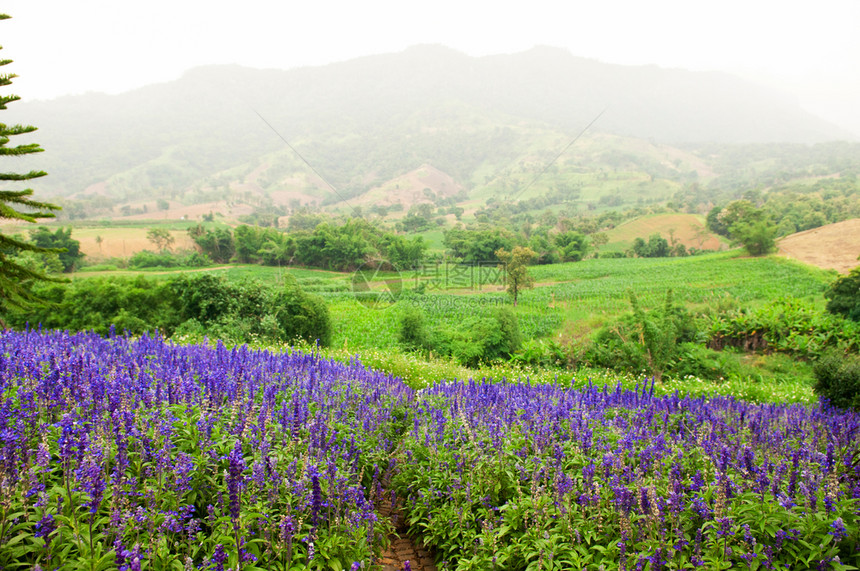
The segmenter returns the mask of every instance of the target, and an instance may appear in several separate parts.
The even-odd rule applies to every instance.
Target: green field
[[[580,262],[530,267],[537,287],[521,292],[519,303],[514,309],[524,343],[522,353],[545,350],[547,345],[566,348],[630,311],[630,292],[634,292],[645,310],[661,307],[670,289],[676,301],[696,314],[727,306],[751,310],[782,298],[800,299],[823,310],[823,293],[836,274],[776,256],[757,258],[744,257],[737,251],[681,258],[656,258],[588,259]],[[411,308],[420,308],[430,332],[454,331],[474,317],[490,317],[501,307],[512,307],[509,297],[498,283],[471,288],[458,281],[457,288],[445,289],[445,282],[428,275],[372,271],[366,274],[371,291],[359,296],[354,292],[355,274],[304,268],[282,268],[253,265],[231,265],[194,271],[214,272],[233,280],[252,279],[275,285],[291,274],[304,289],[325,299],[334,327],[330,346],[322,350],[330,356],[346,361],[359,356],[367,364],[397,375],[418,388],[443,378],[485,377],[580,383],[594,381],[610,384],[625,377],[632,386],[643,374],[626,377],[616,372],[582,369],[573,371],[550,364],[525,366],[522,355],[515,355],[510,363],[487,364],[477,369],[466,369],[448,357],[404,352],[397,339],[402,317]],[[725,353],[725,359],[733,360],[744,377],[728,379],[718,385],[698,379],[664,379],[661,390],[704,394],[710,391],[758,400],[813,401],[810,364],[784,356]],[[163,279],[183,271],[79,272],[75,279],[114,275],[142,275]],[[396,297],[371,301],[392,289]]]
[[[629,311],[629,291],[634,292],[645,308],[660,306],[670,288],[676,300],[696,310],[729,299],[751,308],[784,296],[809,300],[823,307],[823,291],[836,274],[776,256],[751,258],[734,251],[683,258],[656,258],[589,259],[579,262],[530,267],[530,272],[537,283],[537,287],[522,292],[516,311],[525,339],[548,336],[582,324],[593,324]],[[445,285],[435,281],[424,295],[413,292],[420,282],[431,283],[431,278],[388,272],[375,273],[371,285],[376,291],[385,288],[387,279],[398,282],[399,301],[395,304],[367,305],[360,303],[352,293],[352,274],[305,268],[283,268],[254,265],[231,265],[201,270],[220,274],[232,280],[251,279],[277,284],[288,274],[296,278],[303,287],[324,297],[328,303],[336,324],[335,346],[384,348],[396,345],[395,331],[398,320],[407,307],[421,307],[435,326],[452,326],[470,316],[490,313],[501,305],[509,304],[509,298],[498,285],[484,286],[481,290],[465,288],[439,289]],[[163,278],[189,270],[157,271],[130,271],[78,272],[76,279],[99,276],[142,275]]]
[[[523,292],[516,310],[525,338],[541,337],[560,331],[561,327],[615,316],[629,310],[629,291],[633,291],[646,308],[659,306],[665,298],[667,290],[671,289],[676,300],[693,308],[706,306],[728,298],[751,308],[774,299],[787,296],[815,301],[823,306],[823,291],[834,274],[779,257],[749,258],[731,252],[684,258],[646,259],[642,258],[590,259],[573,263],[531,267],[530,271],[539,286]],[[357,347],[385,347],[394,344],[394,334],[389,331],[407,304],[423,308],[433,323],[452,324],[470,315],[488,312],[508,301],[507,295],[498,291],[469,293],[457,289],[457,293],[436,292],[431,294],[406,296],[398,303],[389,307],[370,309],[356,302],[347,293],[328,297],[335,320],[344,326],[338,330],[338,345]],[[407,292],[414,284],[404,283]]]
[[[522,303],[539,304],[564,304],[569,309],[592,314],[621,312],[629,307],[627,290],[632,290],[646,307],[661,303],[668,289],[672,289],[676,300],[693,305],[708,304],[720,297],[729,296],[740,302],[752,305],[785,296],[823,301],[822,295],[827,283],[835,277],[834,273],[775,256],[760,258],[742,257],[738,251],[681,258],[655,258],[591,259],[575,263],[532,267],[531,272],[537,282],[559,282],[525,292]]]

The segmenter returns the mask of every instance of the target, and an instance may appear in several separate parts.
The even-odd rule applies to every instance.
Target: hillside
[[[608,251],[622,251],[631,247],[633,242],[637,238],[647,239],[651,234],[659,234],[670,241],[670,245],[683,244],[688,250],[692,248],[699,250],[721,250],[727,248],[727,244],[715,234],[706,229],[703,217],[690,214],[661,214],[641,217],[623,223],[606,232],[609,242]]]
[[[530,186],[524,197],[564,186],[582,187],[583,201],[598,201],[605,193],[628,188],[664,199],[687,181],[710,182],[727,150],[689,146],[702,143],[721,145],[787,143],[799,145],[847,137],[844,133],[773,93],[729,75],[647,67],[612,65],[575,57],[559,49],[538,48],[517,54],[475,58],[438,46],[419,46],[400,53],[367,57],[321,67],[286,70],[259,70],[233,66],[211,66],[191,70],[180,79],[113,96],[92,94],[18,104],[7,111],[4,121],[35,124],[40,130],[32,136],[47,152],[23,160],[21,165],[47,170],[51,175],[39,181],[40,192],[64,199],[68,218],[146,215],[141,198],[169,200],[171,207],[244,203],[249,211],[272,209],[282,214],[299,204],[330,205],[371,192],[358,202],[377,202],[380,190],[395,187],[426,165],[476,198],[514,197]],[[605,108],[605,112],[585,137],[561,154],[577,134]]]
[[[833,269],[842,273],[848,273],[851,269],[860,265],[860,219],[852,219],[797,233],[780,240],[778,244],[780,254],[813,265],[827,269]]]

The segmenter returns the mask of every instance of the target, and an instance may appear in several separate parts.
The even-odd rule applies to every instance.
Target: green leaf
[[[113,567],[116,559],[116,553],[112,550],[102,556],[98,561],[95,567],[96,571],[103,569],[109,569]]]
[[[33,536],[29,534],[20,534],[15,536],[11,539],[7,541],[3,544],[3,550],[7,549],[19,543],[25,539]]]

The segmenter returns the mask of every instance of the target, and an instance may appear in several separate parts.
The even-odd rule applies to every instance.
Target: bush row
[[[35,287],[46,302],[43,306],[13,312],[7,320],[12,327],[21,328],[28,324],[50,329],[89,330],[105,335],[112,329],[138,334],[147,331],[158,330],[167,335],[184,334],[201,337],[210,336],[237,342],[267,341],[286,342],[298,339],[326,344],[331,338],[331,324],[327,306],[318,296],[304,292],[292,276],[285,276],[282,285],[272,286],[253,280],[234,282],[212,274],[203,273],[182,275],[161,281],[140,276],[133,278],[114,277],[78,280],[68,284],[40,284]]]

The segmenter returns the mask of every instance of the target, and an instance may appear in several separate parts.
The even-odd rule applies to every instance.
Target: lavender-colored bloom
[[[116,553],[115,562],[119,571],[140,571],[141,567],[141,555],[140,546],[136,544],[131,550],[125,549],[120,542],[118,538],[114,545],[115,553]]]
[[[87,504],[88,509],[91,514],[95,514],[98,510],[101,504],[106,486],[101,464],[103,456],[101,449],[97,446],[93,446],[85,453],[83,465],[78,471],[78,477],[81,483],[83,490],[90,496],[90,500]]]
[[[46,544],[46,547],[50,545],[52,539],[51,536],[52,532],[56,529],[56,526],[53,515],[47,513],[35,524],[35,536],[43,538]]]
[[[719,527],[717,531],[717,537],[728,537],[733,535],[732,526],[734,522],[732,518],[726,517],[722,518],[718,518],[716,521],[719,523]]]
[[[229,498],[229,511],[234,524],[239,520],[240,512],[240,497],[243,480],[242,474],[245,468],[241,444],[238,440],[228,457],[229,464],[227,478],[227,486]]]
[[[830,530],[829,534],[833,536],[835,541],[838,542],[848,536],[848,532],[841,517],[834,520],[830,525]]]
[[[657,548],[652,556],[648,558],[652,564],[652,568],[656,571],[662,571],[665,567],[666,561],[664,560],[664,556],[662,548]]]
[[[324,503],[322,497],[322,491],[319,482],[319,476],[315,473],[311,475],[312,489],[311,514],[311,524],[314,528],[318,525],[321,513],[324,507]]]
[[[210,560],[214,566],[216,571],[224,571],[224,564],[228,560],[228,556],[226,550],[222,544],[217,544],[215,548],[214,552]]]
[[[851,513],[854,497],[860,497],[860,473],[854,468],[860,424],[856,415],[801,405],[757,405],[725,397],[655,396],[652,381],[634,391],[599,387],[571,388],[563,381],[551,385],[481,381],[438,383],[417,395],[397,380],[362,368],[299,353],[274,354],[245,348],[174,346],[154,337],[101,339],[93,335],[0,333],[0,389],[16,398],[0,400],[0,449],[6,481],[45,503],[35,513],[65,513],[82,506],[63,505],[64,494],[51,491],[58,483],[87,504],[83,507],[111,516],[95,533],[151,545],[163,540],[196,542],[202,529],[215,529],[220,515],[229,514],[234,524],[236,551],[242,562],[251,556],[241,545],[266,545],[256,566],[274,569],[272,558],[301,565],[324,542],[337,533],[328,518],[353,537],[366,538],[347,561],[370,561],[378,539],[371,499],[387,503],[394,493],[412,522],[431,527],[463,524],[469,538],[476,522],[494,526],[522,509],[516,497],[527,496],[537,508],[524,514],[527,526],[540,525],[541,532],[576,510],[587,514],[608,541],[617,541],[622,567],[660,568],[671,556],[702,565],[733,531],[734,565],[756,558],[763,568],[794,562],[797,548],[784,549],[786,540],[809,540],[829,532],[838,542],[849,530],[835,515]],[[736,509],[752,495],[773,506],[834,514],[809,529],[753,536],[758,524]],[[117,568],[130,569],[144,558],[119,544]],[[46,414],[58,423],[43,430],[18,429],[7,418],[23,426]],[[393,437],[406,425],[397,465],[379,461],[394,449]],[[686,540],[685,535],[713,526],[721,541]],[[240,522],[245,498],[260,506],[261,517]],[[554,536],[569,545],[584,540],[585,528]],[[47,518],[36,525],[36,534],[59,541]],[[232,437],[235,444],[224,459],[214,438]],[[305,547],[292,551],[300,522],[307,535]],[[210,479],[204,471],[216,465],[226,468],[226,477]],[[186,509],[191,485],[201,509],[199,513]],[[256,460],[248,470],[241,451],[252,451]],[[476,546],[470,542],[458,548],[466,555]],[[202,478],[191,484],[197,461]],[[392,410],[398,410],[399,423],[393,431]],[[454,520],[436,518],[441,510]],[[53,449],[61,462],[49,461]]]

